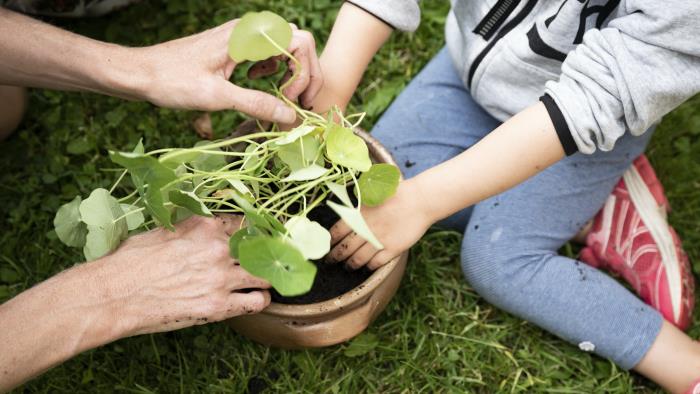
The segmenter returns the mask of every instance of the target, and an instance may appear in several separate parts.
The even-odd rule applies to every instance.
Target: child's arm
[[[313,110],[320,113],[325,112],[333,106],[337,105],[344,110],[361,79],[364,72],[372,58],[392,33],[393,28],[370,13],[346,1],[342,6],[320,59],[324,77],[324,86],[311,105]]]
[[[346,259],[351,267],[357,268],[368,263],[369,269],[376,269],[414,244],[432,224],[462,209],[488,197],[502,192],[522,182],[563,158],[565,153],[545,106],[540,102],[519,113],[496,129],[471,148],[452,159],[401,183],[395,196],[379,207],[362,207],[363,215],[369,226],[386,248],[379,252],[350,230],[344,222],[338,222],[331,230],[334,243],[339,242],[329,255],[330,261],[342,261]]]

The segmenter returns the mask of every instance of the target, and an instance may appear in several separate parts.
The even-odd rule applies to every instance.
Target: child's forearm
[[[336,104],[344,110],[360,81],[364,72],[372,58],[391,34],[392,28],[372,15],[350,3],[344,3],[340,10],[325,48],[320,59],[321,66],[324,76],[324,87],[313,102],[312,109],[316,112],[325,112]]]
[[[433,223],[445,218],[462,209],[506,190],[522,182],[563,158],[564,152],[549,115],[542,103],[537,103],[512,117],[471,148],[452,159],[426,171],[408,181],[418,196],[422,196],[419,203]]]

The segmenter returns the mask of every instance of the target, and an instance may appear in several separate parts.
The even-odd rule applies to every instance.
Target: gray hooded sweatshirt
[[[667,113],[700,91],[700,0],[453,0],[446,24],[446,41],[454,64],[463,82],[475,100],[492,116],[503,121],[539,100],[543,102],[553,122],[560,140],[568,155],[578,151],[591,154],[597,149],[609,151],[627,130],[634,135],[642,134]],[[397,29],[411,31],[416,29],[420,20],[419,0],[354,0],[349,1]]]

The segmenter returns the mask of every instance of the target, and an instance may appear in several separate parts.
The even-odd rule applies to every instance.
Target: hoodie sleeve
[[[700,0],[673,0],[661,2],[654,0],[628,0],[621,3],[620,7],[626,7],[625,15],[612,20],[606,28],[589,30],[583,37],[583,42],[570,52],[562,65],[562,72],[558,81],[548,81],[542,101],[550,115],[567,155],[578,151],[589,154],[598,149],[605,151],[613,149],[615,142],[628,130],[634,135],[642,134],[663,116],[700,91]]]
[[[417,30],[420,20],[420,11],[418,3],[419,0],[352,0],[348,2],[358,7],[363,9],[389,25],[395,29],[410,32]]]

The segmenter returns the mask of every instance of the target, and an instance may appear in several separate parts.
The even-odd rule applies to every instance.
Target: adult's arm
[[[175,233],[160,229],[129,238],[117,251],[103,258],[73,267],[18,295],[0,306],[0,392],[4,392],[82,352],[125,337],[147,333],[166,331],[223,320],[240,314],[258,312],[268,305],[270,297],[266,289],[243,293],[243,289],[264,289],[270,287],[266,282],[249,274],[228,255],[228,235],[240,227],[240,217],[227,216],[220,219],[193,217],[177,225]]]
[[[146,100],[160,106],[211,111],[230,109],[239,110],[259,119],[289,123],[295,119],[295,113],[280,100],[263,92],[241,88],[228,81],[237,64],[227,56],[228,40],[235,20],[195,35],[148,47],[132,48],[98,41],[75,34],[0,7],[0,85],[9,85],[95,92],[133,100]],[[314,97],[323,84],[313,39],[309,33],[295,29],[289,51],[300,60],[304,73],[285,92],[293,101],[303,93],[306,98]]]

